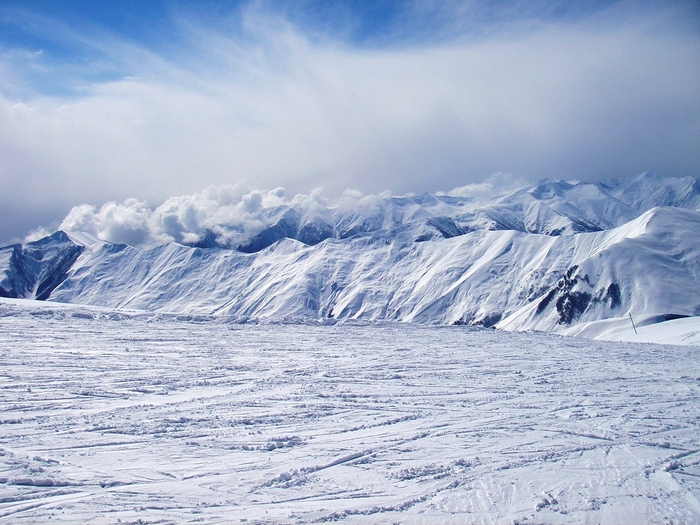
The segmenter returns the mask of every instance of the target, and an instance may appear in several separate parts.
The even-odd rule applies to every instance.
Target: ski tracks
[[[596,342],[541,334],[510,334],[492,330],[391,325],[232,325],[220,320],[119,315],[103,317],[34,315],[18,306],[0,319],[0,522],[25,523],[44,521],[98,523],[176,523],[196,522],[299,523],[333,521],[380,523],[538,523],[691,522],[700,520],[700,431],[700,352],[695,348]]]

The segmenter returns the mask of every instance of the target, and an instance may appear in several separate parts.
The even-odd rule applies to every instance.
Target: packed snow
[[[686,345],[693,345],[700,346],[700,317],[685,317],[668,319],[663,316],[655,316],[645,315],[635,318],[617,318],[579,324],[570,328],[565,334],[603,340],[617,341],[650,342],[663,344]]]
[[[15,300],[0,301],[0,523],[6,523],[362,523],[700,523],[700,346],[617,343],[539,333],[512,333],[476,327],[385,323],[331,322],[236,324],[232,318],[151,313]]]

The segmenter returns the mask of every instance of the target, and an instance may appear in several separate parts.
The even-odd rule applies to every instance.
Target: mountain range
[[[230,224],[206,231],[191,243],[173,242],[147,249],[111,243],[84,232],[57,232],[40,240],[0,248],[0,296],[194,315],[223,315],[238,319],[342,320],[346,319],[476,325],[513,330],[541,330],[563,332],[578,324],[636,315],[659,320],[700,315],[700,180],[691,177],[674,178],[645,173],[633,178],[594,183],[545,180],[502,196],[486,197],[467,192],[396,197],[379,195],[355,208],[294,204],[264,208],[265,228],[232,247],[221,234]]]

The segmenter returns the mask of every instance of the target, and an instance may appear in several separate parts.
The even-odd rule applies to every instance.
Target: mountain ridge
[[[610,184],[638,210],[616,198],[608,199],[595,185],[547,182],[500,197],[474,213],[493,214],[506,207],[497,220],[504,225],[514,221],[524,228],[464,228],[465,214],[447,216],[451,222],[438,220],[429,213],[473,199],[425,195],[394,199],[388,207],[343,216],[348,237],[329,237],[311,245],[286,235],[256,251],[196,247],[170,243],[146,249],[106,242],[87,234],[58,232],[37,242],[0,248],[0,296],[25,297],[72,303],[188,314],[223,315],[244,319],[273,318],[346,319],[491,326],[508,330],[540,330],[563,332],[578,324],[638,313],[660,316],[700,316],[700,214],[696,209],[700,202],[698,181],[638,177],[627,183],[644,189],[644,198],[636,197],[619,182]],[[576,231],[571,217],[583,217],[598,209],[604,209],[596,229]],[[647,207],[653,194],[667,203],[671,194],[686,207]],[[271,216],[279,221],[290,211],[277,209]],[[537,228],[535,233],[527,231],[528,217]],[[563,233],[549,228],[569,224]],[[306,216],[294,224],[299,232]],[[622,223],[607,229],[600,224]]]

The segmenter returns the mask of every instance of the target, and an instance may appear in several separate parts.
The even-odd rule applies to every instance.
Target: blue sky
[[[256,38],[245,26],[246,15],[257,10],[270,18],[284,19],[311,40],[318,42],[327,39],[356,49],[375,50],[415,47],[445,43],[455,39],[478,41],[503,25],[516,24],[524,19],[533,22],[575,21],[610,6],[615,2],[591,2],[584,5],[561,2],[531,4],[514,1],[470,3],[428,3],[387,1],[285,2],[171,1],[163,0],[141,1],[62,1],[28,0],[19,2],[7,1],[0,8],[0,43],[5,54],[19,68],[24,67],[22,88],[42,94],[63,96],[78,95],[85,83],[105,82],[134,74],[133,65],[124,64],[108,44],[114,40],[152,52],[176,63],[192,51],[192,43],[188,41],[187,24],[196,24],[241,42]]]
[[[544,177],[595,180],[650,171],[681,176],[700,174],[700,7],[693,1],[640,2],[632,1],[570,2],[420,0],[401,2],[166,1],[4,1],[0,3],[0,242],[5,243],[38,227],[55,228],[73,206],[135,199],[154,207],[172,196],[193,194],[210,186],[226,185],[307,193],[319,187],[330,197],[352,188],[368,194],[388,190],[397,193],[448,190],[501,173],[530,182]]]

